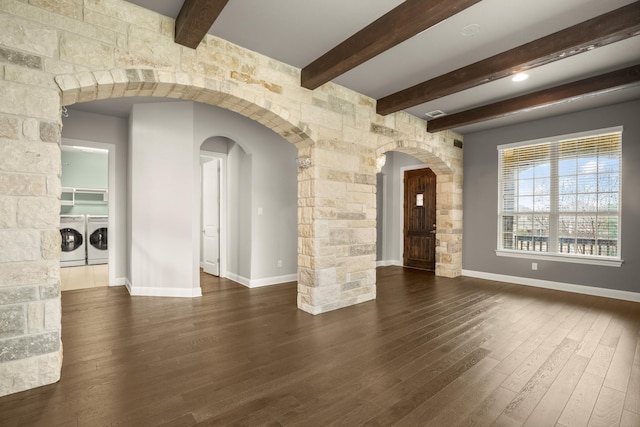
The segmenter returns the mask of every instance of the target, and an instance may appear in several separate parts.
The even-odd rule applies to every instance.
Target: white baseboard
[[[395,266],[403,266],[403,262],[398,260],[382,260],[380,261],[376,261],[376,267]]]
[[[127,282],[127,279],[124,277],[120,277],[122,278],[116,278],[114,283],[109,285],[109,286],[113,287],[120,286],[126,286]]]
[[[201,287],[193,288],[180,288],[158,287],[133,287],[127,279],[125,285],[131,296],[144,296],[167,297],[178,297],[187,298],[202,297]]]
[[[249,282],[250,284],[250,280],[242,276],[237,275],[233,273],[227,272],[226,276],[225,277],[242,285],[248,287],[250,287]]]
[[[268,278],[251,280],[249,284],[249,287],[253,288],[274,285],[291,282],[297,281],[297,274],[291,274],[289,275],[277,276]]]
[[[297,274],[293,274],[280,276],[276,276],[267,278],[259,279],[250,279],[231,273],[227,272],[225,277],[238,283],[246,287],[251,288],[255,288],[274,285],[290,282],[297,281]]]
[[[542,288],[570,292],[589,295],[609,298],[635,302],[640,302],[640,293],[610,289],[558,282],[528,278],[490,273],[462,269],[462,275],[464,276],[509,283]]]

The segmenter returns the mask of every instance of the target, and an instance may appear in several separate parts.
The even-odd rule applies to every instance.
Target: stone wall
[[[61,363],[59,265],[60,239],[59,226],[60,166],[60,120],[59,91],[52,78],[44,72],[46,57],[56,50],[55,34],[52,30],[37,31],[29,21],[20,26],[11,16],[0,15],[0,100],[0,396],[54,382],[59,379]]]
[[[58,381],[62,359],[59,280],[60,106],[100,99],[133,96],[172,97],[224,107],[264,124],[298,147],[300,157],[309,157],[311,166],[299,169],[298,200],[298,307],[314,315],[375,298],[376,188],[375,156],[393,150],[408,152],[421,160],[438,174],[438,249],[436,274],[451,277],[461,274],[462,198],[462,150],[456,147],[459,136],[450,132],[427,134],[425,122],[402,112],[384,117],[375,114],[375,101],[329,82],[313,92],[300,87],[300,70],[208,35],[197,49],[186,48],[173,43],[174,20],[119,0],[1,0],[0,5],[0,159],[0,395],[11,393]]]

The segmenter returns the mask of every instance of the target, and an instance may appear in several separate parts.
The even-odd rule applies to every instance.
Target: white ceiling
[[[336,78],[334,82],[376,99],[584,21],[633,2],[629,0],[483,0],[426,31]],[[332,0],[312,1],[290,0],[230,0],[209,33],[244,47],[300,68],[304,67],[339,43],[400,4],[401,0]],[[531,70],[529,80],[517,84],[508,79],[502,79],[407,109],[409,113],[425,119],[428,111],[441,110],[449,114],[640,63],[640,35],[627,40],[593,50]],[[455,129],[462,134],[640,98],[640,84],[630,88],[582,98]],[[96,101],[73,108],[126,117],[131,102],[146,102],[139,99]],[[184,0],[130,0],[130,2],[173,18],[177,16]],[[479,32],[469,36],[462,35],[462,29],[471,24],[479,25]]]

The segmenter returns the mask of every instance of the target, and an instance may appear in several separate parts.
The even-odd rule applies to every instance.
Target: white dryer
[[[104,264],[108,263],[108,215],[86,215],[87,243],[87,262],[89,265],[100,264]]]
[[[85,215],[61,215],[60,220],[61,246],[61,250],[60,263],[61,267],[82,266],[86,264]]]

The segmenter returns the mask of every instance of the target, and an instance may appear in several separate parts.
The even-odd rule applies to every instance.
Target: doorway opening
[[[431,169],[427,168],[404,170],[404,196],[403,215],[404,219],[403,236],[403,266],[431,271],[435,271],[436,252],[436,175]]]
[[[377,267],[402,266],[435,272],[437,264],[436,243],[436,205],[437,201],[436,188],[437,174],[421,160],[409,154],[396,151],[385,152],[385,160],[377,175]],[[424,173],[427,178],[421,178]]]
[[[62,187],[61,192],[60,224],[61,240],[61,264],[60,279],[62,291],[110,286],[115,284],[114,246],[116,241],[115,218],[116,207],[115,198],[115,145],[109,144],[63,138],[61,148],[62,171],[61,178]]]
[[[212,152],[201,151],[200,157],[201,179],[201,230],[200,253],[200,267],[204,273],[225,278],[226,270],[226,243],[227,239],[226,202],[226,155]]]

